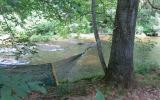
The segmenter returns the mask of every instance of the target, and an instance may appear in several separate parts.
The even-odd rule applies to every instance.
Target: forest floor
[[[142,78],[143,77],[137,77],[136,81],[133,87],[129,89],[117,88],[115,88],[109,85],[108,86],[104,80],[85,80],[75,83],[70,83],[63,86],[54,87],[50,88],[48,94],[44,96],[45,95],[41,95],[34,93],[31,95],[29,100],[95,100],[96,90],[97,89],[101,91],[105,96],[106,100],[160,100],[160,87],[153,86],[153,84],[149,85],[148,84],[144,84],[141,82]]]
[[[85,80],[81,80],[77,82],[69,83],[64,83],[56,87],[50,87],[48,91],[48,94],[44,95],[39,95],[41,94],[34,93],[29,96],[30,99],[28,100],[95,100],[96,91],[97,89],[99,90],[105,95],[106,99],[107,100],[160,100],[160,69],[158,65],[158,68],[154,69],[152,69],[156,67],[152,66],[154,67],[148,70],[150,71],[144,71],[147,69],[141,69],[146,73],[140,74],[136,72],[135,73],[135,80],[133,84],[132,88],[128,89],[120,88],[116,88],[109,85],[102,79],[102,80],[97,77],[95,78],[90,78]],[[157,57],[159,54],[159,50],[158,52],[160,45],[159,47],[160,42],[158,42],[157,46],[150,52],[153,54],[153,51],[155,55],[152,55],[152,58],[159,63],[159,59],[154,58]],[[110,38],[108,37],[103,37],[100,39],[104,40],[108,40]],[[156,41],[160,41],[160,38],[158,37],[157,36]],[[95,41],[94,39],[90,39],[89,41]]]

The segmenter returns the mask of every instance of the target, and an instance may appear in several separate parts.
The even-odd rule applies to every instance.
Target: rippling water
[[[16,50],[16,48],[12,48],[11,47],[7,48],[0,48],[0,53],[6,53],[15,52]]]
[[[10,59],[0,59],[0,64],[7,65],[22,65],[29,64],[29,61],[24,61],[26,60],[22,61],[24,60],[19,60],[8,58]]]
[[[65,49],[63,48],[59,45],[45,44],[37,44],[37,48],[42,51],[60,51]]]
[[[16,65],[31,64],[39,64],[53,62],[60,60],[73,55],[76,54],[77,54],[82,50],[80,49],[85,47],[83,46],[81,46],[74,44],[71,43],[71,44],[64,42],[59,44],[55,44],[57,43],[51,44],[52,43],[48,44],[47,43],[43,44],[36,44],[36,49],[38,52],[37,54],[33,55],[32,54],[28,55],[27,54],[23,55],[18,59],[15,58],[17,57],[13,54],[15,53],[17,49],[15,48],[10,47],[8,48],[1,48],[0,51],[0,64],[12,65]],[[23,47],[21,44],[19,47],[19,45],[16,47],[23,48]],[[84,50],[83,48],[82,52]]]

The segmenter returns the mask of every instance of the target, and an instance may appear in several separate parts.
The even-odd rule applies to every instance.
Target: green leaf
[[[97,90],[95,91],[97,91],[96,96],[96,100],[105,100],[105,98],[101,91]]]

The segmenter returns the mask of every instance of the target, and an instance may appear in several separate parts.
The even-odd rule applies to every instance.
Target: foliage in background
[[[21,42],[28,40],[31,40],[27,38],[30,38],[33,34],[34,36],[30,39],[32,40],[39,41],[41,40],[40,36],[35,36],[35,34],[38,35],[43,35],[41,36],[47,35],[44,40],[45,41],[49,40],[49,36],[54,34],[58,34],[63,37],[67,37],[68,33],[90,33],[91,27],[91,16],[90,7],[91,3],[90,1],[72,0],[60,0],[62,1],[56,0],[48,0],[44,1],[34,0],[13,0],[15,1],[9,0],[1,0],[0,5],[1,5],[0,10],[2,16],[4,16],[0,19],[4,20],[4,17],[6,21],[2,21],[3,24],[1,28],[4,31],[8,31],[8,33],[13,34],[21,34],[22,37],[18,38],[18,41]],[[111,0],[98,0],[98,8],[97,10],[98,16],[97,16],[99,24],[99,28],[105,32],[111,32],[111,30],[113,26],[113,20],[115,11],[116,3],[118,1],[114,0],[110,1]],[[28,32],[29,28],[25,26],[29,26],[26,23],[26,19],[30,19],[30,20],[28,24],[32,24],[30,28],[34,29],[30,33],[29,35]],[[19,28],[22,28],[24,34],[19,33],[17,30],[21,29]],[[45,23],[41,20],[48,20],[49,22]],[[48,37],[48,33],[50,34]],[[38,23],[41,22],[42,21],[42,23]],[[24,35],[25,38],[23,38]]]
[[[29,42],[29,35],[27,33],[23,32],[18,32],[20,33],[15,33],[14,38],[15,42],[19,43],[28,42]]]
[[[139,10],[137,22],[137,33],[145,33],[146,35],[155,36],[159,33],[160,33],[160,20],[159,15],[160,17],[160,11],[156,10],[155,10],[152,8],[151,7],[147,2],[147,0],[146,1],[142,0],[141,2],[140,0],[140,5],[139,9],[140,8]],[[152,0],[155,5],[160,4],[160,2],[157,0]]]
[[[70,24],[69,27],[70,33],[91,33],[91,24],[90,26],[91,22],[85,17],[83,17],[79,20],[75,21],[75,22]]]
[[[135,55],[139,58],[137,62],[139,63],[135,63],[135,72],[141,74],[147,74],[153,70],[151,69],[158,69],[157,65],[158,66],[155,62],[153,64],[153,62],[150,58],[150,54],[152,49],[155,47],[156,43],[156,42],[150,40],[146,40],[144,41],[141,39],[137,39],[136,43],[137,42],[136,46],[137,46],[136,48],[139,53],[136,53],[140,55]],[[135,60],[137,60],[136,58]]]
[[[5,71],[4,70],[0,70],[0,99],[3,100],[22,100],[22,99],[27,97],[28,94],[32,92],[36,92],[47,93],[46,89],[44,87],[42,82],[38,81],[32,81],[32,76],[30,75],[13,75],[15,76],[10,75]]]
[[[47,41],[50,39],[49,36],[54,34],[58,34],[63,37],[67,37],[68,33],[90,33],[92,28],[90,7],[91,3],[90,1],[72,0],[60,0],[62,1],[56,0],[44,0],[46,1],[40,0],[13,0],[15,1],[9,0],[1,0],[0,5],[0,10],[2,17],[6,19],[6,21],[1,21],[1,28],[0,30],[4,30],[5,31],[9,30],[10,31],[8,32],[13,34],[17,32],[17,34],[22,34],[16,31],[20,29],[15,28],[17,27],[21,28],[20,27],[24,30],[28,32],[27,24],[26,24],[25,20],[29,18],[31,19],[28,24],[30,24],[34,21],[31,28],[36,30],[32,31],[31,35],[29,35],[29,39],[34,33],[34,35],[31,40],[34,41],[42,41]],[[137,33],[144,33],[150,35],[156,35],[160,30],[160,22],[159,15],[160,17],[160,12],[151,8],[147,1],[141,0],[140,3],[140,7],[138,16],[137,27]],[[115,13],[116,3],[117,5],[117,0],[97,0],[97,20],[100,34],[101,33],[112,33]],[[152,0],[155,5],[156,5],[160,4],[159,0]],[[47,35],[44,40],[39,36],[35,36],[35,34],[37,35],[41,34],[42,36]],[[20,38],[19,42],[20,41],[26,40],[26,36],[25,34],[25,39]],[[43,22],[42,20],[46,20],[50,22]],[[24,32],[24,33],[28,35],[28,33]],[[41,22],[42,21],[42,23],[38,23]],[[49,33],[50,35],[47,34]]]
[[[29,34],[31,34],[40,35],[38,34],[43,35],[53,35],[55,30],[56,25],[57,25],[56,21],[54,22],[47,22],[41,23],[37,25],[34,25],[31,29],[31,33]]]

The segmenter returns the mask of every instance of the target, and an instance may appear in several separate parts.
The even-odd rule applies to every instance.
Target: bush
[[[21,43],[25,42],[29,42],[29,35],[27,33],[23,32],[18,32],[20,33],[16,33],[15,36],[15,41]]]
[[[66,24],[65,26],[64,23],[61,23],[57,20],[55,20],[51,22],[47,22],[36,25],[35,26],[31,28],[30,32],[29,32],[31,36],[30,40],[34,42],[44,41],[43,42],[49,41],[50,37],[52,37],[54,35],[59,35],[63,37],[64,38],[66,38],[69,32],[69,28]]]
[[[135,71],[136,73],[144,75],[147,74],[151,74],[153,71],[155,74],[156,70],[160,69],[159,68],[157,64],[150,61],[145,61],[147,62],[142,62],[144,63],[140,62],[143,64],[138,64],[140,65],[136,66]]]
[[[154,49],[156,42],[150,40],[144,41],[143,42],[140,38],[136,43],[136,48],[135,52],[136,50],[135,54],[136,58],[137,58],[139,59],[134,59],[135,61],[135,72],[140,74],[144,74],[143,75],[148,73],[151,72],[152,69],[154,69],[158,68],[157,65],[158,67],[157,63],[155,63],[153,59],[150,59],[150,53],[153,47]]]
[[[86,17],[83,17],[82,19],[75,22],[69,25],[69,31],[72,33],[90,33],[91,31],[91,27],[90,23]]]
[[[59,33],[57,34],[64,38],[68,38],[67,37],[69,33],[69,27],[65,25],[61,24],[58,24],[55,30],[56,30],[55,33]]]
[[[156,31],[160,29],[160,17],[159,19],[160,14],[157,12],[153,11],[149,9],[141,9],[139,13],[138,12],[137,26],[137,30],[136,28],[137,33],[145,33],[147,35],[151,36],[155,36]]]
[[[48,32],[50,34],[54,34],[55,28],[54,24],[56,23],[48,22],[44,22],[46,23],[43,23],[36,25],[32,27],[31,32],[37,35],[40,35],[38,34],[43,35],[48,35]]]
[[[31,36],[30,39],[31,42],[46,42],[50,40],[51,36],[49,35],[39,35],[41,34],[37,35],[35,34]]]

